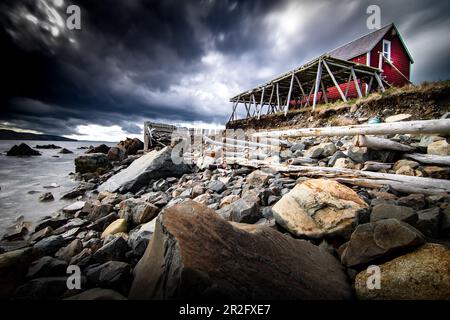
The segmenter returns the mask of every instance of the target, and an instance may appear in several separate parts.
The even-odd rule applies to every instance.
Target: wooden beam
[[[446,135],[450,134],[450,119],[438,119],[436,120],[406,121],[389,123],[369,124],[331,127],[313,128],[305,128],[276,131],[257,132],[253,134],[253,136],[260,137],[295,137],[318,136],[344,136],[367,135],[408,134],[442,134]]]
[[[380,87],[382,92],[385,92],[385,89],[381,79],[379,75],[378,74],[374,74],[374,76],[377,82],[379,87]]]
[[[285,109],[285,116],[287,115],[289,108],[290,101],[292,92],[294,79],[295,74],[296,73],[292,72],[292,76],[291,77],[289,90],[287,98],[287,101]]]
[[[367,97],[370,93],[372,86],[374,77],[373,75],[370,79],[369,84],[368,83],[366,95]]]
[[[277,102],[277,106],[278,110],[277,111],[281,110],[280,109],[280,100],[279,87],[279,83],[277,83],[276,86]]]
[[[313,104],[312,109],[315,110],[315,108],[317,101],[317,97],[320,83],[321,79],[322,67],[322,61],[323,60],[319,59],[316,76],[315,85],[314,95],[313,100]]]
[[[322,96],[323,96],[325,103],[328,103],[328,99],[325,86],[324,85],[323,81],[321,81]]]
[[[347,84],[345,92],[344,97],[347,98],[350,86],[352,75],[350,71],[349,77],[347,83]]]
[[[352,77],[353,77],[356,90],[357,90],[358,96],[360,98],[362,98],[362,94],[360,86],[358,82],[358,79],[355,72],[354,68],[351,68]]]
[[[425,154],[414,153],[410,154],[405,154],[404,157],[420,162],[426,164],[441,165],[446,166],[450,166],[450,156],[445,156],[433,155]]]
[[[411,146],[402,144],[398,142],[388,139],[370,136],[360,135],[356,135],[353,141],[353,144],[358,147],[367,147],[371,149],[378,150],[390,150],[406,152],[412,152],[416,149]]]
[[[263,87],[261,97],[260,104],[258,112],[258,121],[260,118],[263,106],[264,99],[265,87]]]
[[[342,90],[339,85],[329,67],[326,61],[324,60],[323,62],[326,69],[332,80],[334,85],[337,89],[340,95],[342,100],[345,102],[347,102],[347,100],[342,91]]]

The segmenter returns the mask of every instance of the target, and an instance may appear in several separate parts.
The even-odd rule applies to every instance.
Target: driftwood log
[[[404,156],[407,158],[426,164],[442,165],[446,166],[450,166],[450,156],[431,155],[427,154],[411,153],[413,154],[405,154]]]
[[[370,136],[360,135],[356,135],[353,140],[353,144],[358,147],[367,147],[374,150],[389,150],[405,152],[412,152],[416,149],[414,147],[402,144],[398,142],[393,141],[389,139],[382,138]]]
[[[371,124],[316,128],[305,128],[276,131],[267,131],[254,133],[253,136],[258,137],[295,137],[318,136],[344,136],[367,135],[413,134],[442,134],[446,135],[450,134],[450,119],[439,119],[435,120],[407,121],[402,122]]]
[[[438,194],[450,192],[450,181],[448,180],[429,178],[375,172],[338,168],[310,166],[278,165],[259,160],[245,161],[239,162],[240,165],[257,168],[266,167],[281,173],[301,175],[315,177],[324,177],[336,179],[338,181],[356,185],[361,185],[373,187],[380,187],[384,185],[388,185],[401,192],[408,193]]]

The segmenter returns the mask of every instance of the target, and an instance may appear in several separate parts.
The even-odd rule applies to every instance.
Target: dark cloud
[[[384,24],[396,22],[417,62],[413,67],[413,81],[445,79],[450,75],[449,51],[450,41],[446,34],[449,24],[450,1],[359,1],[355,0],[289,1],[217,1],[211,0],[185,1],[167,0],[161,1],[115,0],[101,1],[75,0],[70,3],[80,5],[82,16],[82,30],[68,30],[58,26],[58,17],[65,20],[67,3],[58,8],[53,0],[5,0],[0,5],[0,40],[2,44],[2,76],[7,80],[1,91],[1,120],[16,126],[56,134],[77,134],[77,125],[94,124],[106,126],[118,125],[129,134],[141,132],[138,124],[145,120],[225,123],[230,108],[228,98],[354,38],[368,32],[365,25],[367,5],[380,4]]]

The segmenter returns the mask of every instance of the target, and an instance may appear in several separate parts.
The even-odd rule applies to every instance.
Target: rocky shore
[[[386,184],[378,187],[342,183],[331,177],[317,176],[313,173],[281,172],[269,166],[261,167],[222,161],[221,154],[209,147],[197,159],[196,164],[175,163],[170,159],[177,142],[165,146],[159,145],[147,154],[142,152],[142,141],[128,139],[112,148],[100,146],[77,158],[75,178],[82,181],[78,187],[64,196],[75,201],[50,217],[45,217],[33,225],[21,220],[4,236],[0,244],[0,299],[7,299],[236,299],[450,299],[450,199],[447,193],[406,193]],[[356,147],[351,137],[309,138],[293,139],[280,150],[279,163],[283,165],[294,162],[326,168],[340,168],[448,180],[450,168],[445,165],[409,159],[407,152]],[[412,148],[415,153],[448,157],[450,148],[445,137],[431,136],[398,135],[390,138]],[[80,288],[68,288],[69,265],[80,269]],[[368,283],[372,283],[374,273],[369,272],[374,265],[381,274],[380,286],[374,289]]]

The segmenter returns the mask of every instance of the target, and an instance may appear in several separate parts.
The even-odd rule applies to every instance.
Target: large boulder
[[[365,271],[360,272],[356,277],[355,283],[355,287],[358,298],[368,300],[450,300],[450,251],[447,247],[442,245],[429,243],[422,246],[415,251],[396,258],[379,266],[381,276],[379,289],[369,289],[367,283],[371,274]]]
[[[21,249],[0,254],[0,299],[2,300],[7,299],[12,296],[17,286],[22,280],[25,276],[29,265],[33,258],[33,251],[30,247],[25,249]]]
[[[14,145],[9,151],[8,150],[6,155],[9,156],[39,156],[42,154],[38,151],[33,149],[26,144],[24,143],[19,144],[21,145]]]
[[[439,140],[428,145],[427,149],[427,153],[429,154],[436,155],[440,155],[445,156],[450,155],[450,147],[446,140]]]
[[[358,220],[359,212],[367,208],[367,204],[351,189],[335,181],[323,179],[311,179],[297,185],[288,193],[281,198],[272,208],[277,223],[296,236],[306,236],[312,238],[320,238],[324,236],[340,236],[349,237]]]
[[[191,171],[191,167],[184,163],[177,164],[173,162],[171,156],[172,152],[172,148],[166,147],[159,151],[155,150],[146,154],[133,162],[129,167],[121,171],[109,179],[98,188],[99,191],[106,191],[113,192],[119,190],[124,193],[129,192],[135,192],[144,186],[145,186],[153,179],[157,179],[167,177],[175,177]]]
[[[108,154],[109,149],[111,148],[104,144],[102,144],[92,148],[85,152],[86,154],[99,153]]]
[[[79,173],[87,173],[104,172],[111,168],[110,162],[108,158],[105,154],[101,153],[93,153],[91,154],[87,154],[79,156],[75,159],[75,171]]]
[[[126,140],[122,141],[117,144],[118,147],[123,148],[126,152],[127,155],[136,155],[139,150],[143,150],[144,148],[144,143],[137,138],[126,138]]]
[[[373,207],[372,212],[370,217],[370,221],[373,222],[379,221],[385,219],[393,218],[410,224],[414,224],[417,220],[418,216],[415,210],[409,207],[395,205],[391,204],[383,203],[382,204],[378,204]]]
[[[189,200],[168,208],[157,218],[155,232],[145,253],[135,269],[135,278],[129,295],[130,299],[212,298],[233,299],[347,299],[351,297],[351,290],[342,266],[333,256],[307,241],[293,239],[267,227],[226,222],[211,209],[193,201]]]
[[[113,147],[111,147],[107,155],[109,160],[112,161],[122,161],[128,157],[127,153],[125,149],[121,147],[115,146]]]
[[[346,244],[341,256],[341,260],[344,265],[351,267],[362,265],[382,257],[398,252],[407,248],[412,248],[420,245],[425,242],[423,235],[419,231],[407,224],[395,219],[387,219],[376,222],[363,224],[358,226],[352,235],[349,242]]]

